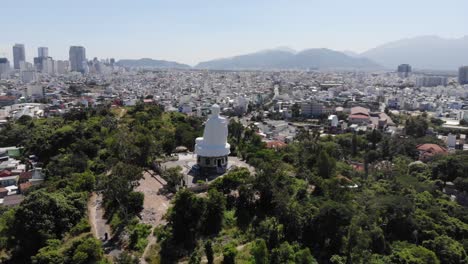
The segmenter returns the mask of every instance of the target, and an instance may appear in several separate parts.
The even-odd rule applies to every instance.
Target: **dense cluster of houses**
[[[0,148],[0,206],[13,206],[19,204],[23,199],[23,194],[29,190],[32,186],[40,184],[44,181],[44,177],[40,164],[37,163],[35,157],[31,156],[27,161],[23,163],[19,159],[22,149],[15,147],[7,147],[5,148]]]

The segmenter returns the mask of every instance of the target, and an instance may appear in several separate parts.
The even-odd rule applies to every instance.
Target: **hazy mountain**
[[[227,58],[213,60],[199,63],[195,68],[206,69],[216,69],[233,70],[244,69],[257,70],[280,69],[367,69],[376,69],[381,67],[377,64],[365,58],[354,58],[341,52],[325,49],[309,49],[297,53],[292,51],[279,48],[281,49],[266,50],[259,52]]]
[[[145,68],[166,69],[185,69],[192,68],[188,65],[179,63],[171,61],[159,60],[155,60],[147,58],[144,58],[136,60],[128,59],[118,60],[117,65],[125,67],[134,67]]]
[[[385,44],[367,51],[360,55],[369,58],[386,67],[396,69],[397,65],[404,63],[410,63],[414,68],[421,69],[450,70],[456,70],[459,66],[468,64],[468,36],[456,39],[447,39],[436,36],[423,36],[413,38],[405,39]]]
[[[345,51],[340,51],[343,53],[351,57],[359,57],[362,56],[358,53],[353,51],[347,50],[343,50]]]
[[[280,46],[271,50],[282,51],[291,53],[295,53],[294,54],[298,52],[294,49],[290,47],[286,46]]]

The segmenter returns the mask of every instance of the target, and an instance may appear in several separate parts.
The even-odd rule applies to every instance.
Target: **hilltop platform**
[[[193,153],[186,153],[182,154],[178,154],[178,161],[169,161],[162,164],[163,168],[170,168],[178,166],[182,167],[182,172],[184,176],[184,180],[188,188],[196,185],[196,183],[200,181],[207,182],[213,181],[215,179],[224,175],[234,168],[239,167],[243,167],[248,169],[252,173],[256,172],[254,168],[238,158],[233,156],[228,156],[228,163],[226,172],[221,174],[213,174],[204,176],[197,173],[197,155]]]

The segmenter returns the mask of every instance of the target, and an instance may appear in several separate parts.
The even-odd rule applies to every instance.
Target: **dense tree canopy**
[[[178,168],[162,172],[171,192],[176,193],[165,219],[168,223],[154,230],[158,240],[156,253],[163,264],[181,260],[196,263],[206,258],[209,263],[355,263],[468,263],[468,211],[441,191],[454,181],[456,191],[467,191],[467,152],[458,152],[436,157],[427,163],[415,162],[418,157],[416,146],[423,143],[441,143],[435,138],[426,136],[429,123],[424,117],[410,117],[405,120],[406,136],[389,135],[377,130],[321,137],[317,131],[300,129],[295,140],[282,149],[268,149],[254,126],[245,127],[233,118],[229,124],[229,140],[232,153],[255,168],[255,173],[241,168],[231,170],[211,183],[206,193],[194,193],[188,189],[177,188],[182,178]],[[105,107],[89,110],[75,110],[62,117],[35,120],[24,118],[7,124],[0,134],[0,146],[18,145],[24,147],[24,155],[36,154],[45,168],[47,179],[43,186],[30,192],[23,203],[15,209],[2,211],[0,218],[0,260],[9,259],[18,263],[93,263],[104,261],[101,243],[88,234],[90,228],[85,216],[87,196],[93,191],[102,193],[110,224],[125,237],[126,252],[118,259],[117,263],[134,263],[139,260],[131,255],[145,248],[151,227],[139,223],[138,217],[142,209],[144,195],[135,191],[143,172],[152,167],[155,160],[173,152],[178,145],[193,149],[194,139],[202,133],[202,119],[175,113],[164,113],[161,107],[140,105],[114,111]]]

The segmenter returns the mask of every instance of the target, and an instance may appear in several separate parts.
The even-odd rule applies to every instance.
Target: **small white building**
[[[448,148],[454,149],[456,146],[456,135],[450,133],[447,137],[447,144]]]
[[[338,117],[335,115],[330,115],[328,118],[329,125],[332,127],[337,127],[339,122]]]

